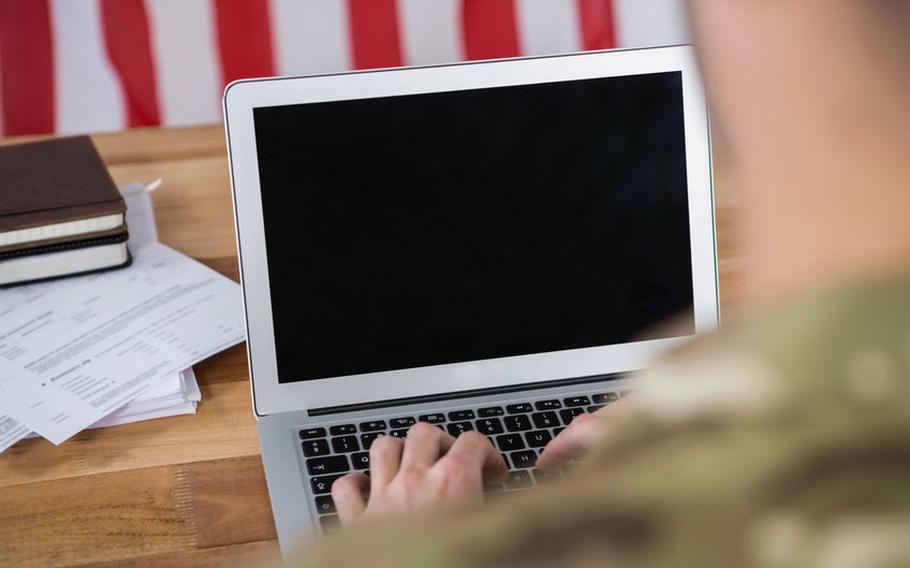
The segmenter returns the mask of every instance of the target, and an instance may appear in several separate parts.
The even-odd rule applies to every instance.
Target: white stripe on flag
[[[404,62],[408,65],[415,65],[445,63],[464,59],[462,41],[460,9],[462,3],[458,0],[435,0],[431,2],[424,0],[399,0],[399,19],[404,51]]]
[[[121,129],[126,127],[125,113],[121,85],[108,58],[102,31],[99,6],[96,0],[76,2],[69,0],[51,0],[51,23],[54,41],[56,120],[56,132],[62,134]]]
[[[626,47],[638,47],[686,43],[690,41],[686,22],[683,0],[614,0],[619,45]]]
[[[351,68],[351,62],[347,5],[346,0],[325,0],[304,2],[299,0],[271,0],[272,37],[277,73],[284,75],[313,74],[344,71]]]
[[[575,0],[518,0],[515,4],[520,43],[523,55],[538,55],[573,52],[581,50],[579,23]]]
[[[167,125],[184,125],[217,122],[221,119],[220,100],[222,91],[220,81],[220,67],[217,52],[211,3],[207,0],[147,0],[152,48],[156,65],[158,92],[162,124]]]

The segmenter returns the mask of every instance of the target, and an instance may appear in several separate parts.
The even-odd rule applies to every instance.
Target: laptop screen
[[[289,382],[617,344],[670,336],[660,322],[679,315],[672,336],[694,334],[693,292],[681,73],[664,73],[403,96],[257,108],[254,116],[279,382]]]

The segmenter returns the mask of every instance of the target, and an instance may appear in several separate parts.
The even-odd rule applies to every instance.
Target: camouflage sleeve
[[[700,343],[672,356],[640,378],[641,391],[619,404],[600,445],[587,460],[561,482],[534,491],[502,498],[479,510],[447,511],[346,530],[309,548],[299,562],[302,566],[474,567],[479,566],[586,566],[859,567],[910,566],[910,311],[910,295],[904,295],[901,314],[893,314],[894,304],[871,301],[824,303],[745,327],[740,332]]]

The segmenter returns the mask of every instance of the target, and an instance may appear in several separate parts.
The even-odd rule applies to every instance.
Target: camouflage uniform
[[[441,512],[348,529],[309,548],[300,560],[305,567],[354,566],[423,567],[490,566],[805,567],[857,568],[910,566],[910,282],[862,286],[833,293],[734,324],[723,336],[702,340],[667,358],[642,376],[640,391],[616,407],[601,446],[565,480],[547,487],[495,501],[482,509]]]

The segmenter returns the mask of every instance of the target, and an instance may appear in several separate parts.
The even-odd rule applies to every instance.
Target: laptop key
[[[417,419],[421,422],[427,422],[433,424],[438,424],[447,422],[445,415],[441,413],[435,413],[433,414],[422,415]]]
[[[557,409],[562,408],[562,405],[560,401],[555,399],[553,400],[536,401],[534,405],[537,411],[541,411]]]
[[[326,494],[330,492],[332,484],[336,480],[342,476],[340,475],[329,475],[327,476],[314,477],[310,478],[311,488],[314,495]]]
[[[329,431],[331,435],[336,436],[353,434],[357,434],[357,429],[355,425],[351,424],[346,424],[344,425],[339,425],[330,427]]]
[[[539,431],[535,431],[524,433],[529,447],[534,448],[540,448],[546,445],[552,438],[549,432],[541,430]]]
[[[341,525],[337,515],[333,514],[319,517],[320,526],[324,534],[328,535],[333,533],[339,529]]]
[[[486,435],[502,434],[504,431],[502,423],[498,418],[489,418],[485,419],[477,420],[475,424],[477,431]]]
[[[347,457],[343,455],[339,456],[331,456],[307,459],[306,464],[307,470],[310,475],[318,475],[348,472],[350,468]]]
[[[560,428],[555,428],[553,431],[553,435],[554,437],[558,436],[561,432],[565,430],[565,427],[558,427]]]
[[[368,452],[359,452],[361,453],[356,453],[351,456],[351,459],[354,469],[359,470],[367,470],[370,466],[370,460]]]
[[[506,413],[502,407],[486,407],[478,410],[478,416],[482,418],[495,417],[502,416]]]
[[[363,432],[374,432],[384,430],[387,428],[386,422],[383,420],[375,420],[366,422],[360,424],[360,430]]]
[[[561,418],[564,425],[569,425],[575,417],[581,414],[585,414],[585,410],[583,408],[573,407],[571,408],[564,409],[559,412]]]
[[[322,515],[334,513],[336,512],[334,501],[330,495],[324,495],[315,497],[315,503],[318,514]]]
[[[360,449],[356,436],[350,435],[337,437],[331,439],[332,448],[334,453],[347,453],[357,451]]]
[[[386,435],[385,432],[377,432],[375,433],[361,434],[361,445],[364,450],[369,450],[372,444],[378,437]]]
[[[329,454],[329,447],[328,442],[324,439],[319,439],[315,440],[309,440],[302,442],[303,453],[307,457],[315,457]]]
[[[322,438],[326,436],[326,432],[325,428],[318,427],[316,428],[311,428],[303,429],[299,431],[299,439],[304,440],[318,438]]]
[[[564,399],[564,403],[566,407],[572,407],[587,406],[591,404],[589,397],[585,396],[576,396],[570,397]]]
[[[486,494],[493,494],[502,492],[504,490],[504,486],[501,484],[487,484],[485,483],[483,487],[483,492]]]
[[[543,471],[538,469],[534,469],[532,473],[535,480],[537,484],[541,485],[549,483],[557,480],[562,476],[558,470],[552,471]]]
[[[453,437],[457,437],[461,434],[465,432],[473,430],[473,425],[469,422],[455,422],[457,423],[452,423],[447,426],[448,431]]]
[[[518,434],[507,434],[505,435],[497,436],[496,438],[499,449],[504,452],[516,450],[520,450],[525,448],[525,444],[520,435]]]
[[[594,405],[587,407],[586,411],[589,413],[593,413],[598,411],[602,409],[606,405]]]
[[[524,470],[514,470],[510,472],[506,484],[509,489],[521,489],[533,486],[533,482],[528,471]]]
[[[516,469],[527,468],[532,468],[536,465],[536,461],[538,456],[534,450],[526,450],[522,451],[514,452],[510,455],[513,465]]]
[[[619,400],[619,396],[613,392],[603,393],[594,394],[592,398],[594,404],[605,404]]]
[[[460,421],[471,420],[475,418],[475,414],[473,410],[464,410],[460,411],[453,411],[448,413],[449,420],[456,421]]]
[[[391,419],[389,422],[391,428],[407,428],[417,423],[413,417],[404,417],[400,418]]]
[[[407,437],[408,429],[404,428],[401,429],[393,430],[389,432],[390,435],[394,437],[403,439]]]
[[[549,411],[551,412],[542,412],[533,414],[532,419],[535,425],[538,429],[542,429],[556,427],[560,426],[557,416],[555,412]]]
[[[531,422],[527,415],[517,415],[513,416],[508,416],[504,418],[506,429],[510,432],[515,432],[529,430],[532,428]]]
[[[532,406],[528,403],[522,403],[516,404],[507,405],[506,410],[509,414],[514,414],[527,413],[533,410]]]

